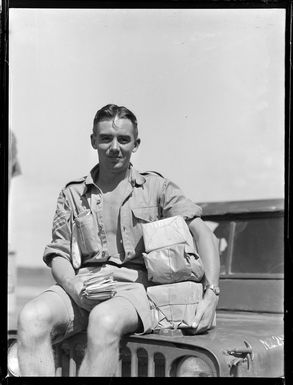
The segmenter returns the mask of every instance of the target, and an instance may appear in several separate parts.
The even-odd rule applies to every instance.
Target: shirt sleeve
[[[202,212],[202,208],[191,201],[191,200],[185,197],[182,191],[176,184],[169,180],[165,179],[162,190],[161,197],[161,205],[163,217],[169,217],[179,215],[183,216],[185,220],[190,220],[201,216]]]
[[[56,256],[59,256],[65,258],[71,262],[71,227],[72,211],[67,200],[63,189],[58,198],[57,202],[57,206],[54,217],[53,221],[52,234],[52,240],[45,248],[43,259],[46,264],[50,267],[52,259]]]

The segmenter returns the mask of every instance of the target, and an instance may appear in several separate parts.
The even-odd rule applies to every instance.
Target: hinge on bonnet
[[[230,361],[230,366],[236,366],[241,363],[246,362],[247,362],[247,369],[251,368],[250,367],[251,362],[254,358],[254,354],[251,345],[246,341],[244,341],[245,347],[235,348],[227,350],[225,353],[229,355],[235,357]]]

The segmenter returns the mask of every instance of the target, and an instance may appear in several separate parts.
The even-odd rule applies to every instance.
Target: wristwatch
[[[208,289],[212,290],[216,296],[219,296],[220,292],[220,288],[218,286],[211,284],[213,285],[208,285],[210,284],[206,285],[205,290],[206,291]]]

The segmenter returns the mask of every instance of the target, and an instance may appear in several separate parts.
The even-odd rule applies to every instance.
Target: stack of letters
[[[94,276],[84,281],[84,286],[82,290],[81,295],[87,298],[92,300],[103,301],[112,298],[116,293],[115,287],[115,283],[113,280],[113,276],[111,274],[104,276],[100,277]]]

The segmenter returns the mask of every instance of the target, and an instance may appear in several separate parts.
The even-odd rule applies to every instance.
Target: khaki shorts
[[[105,264],[99,267],[88,267],[80,269],[78,275],[85,275],[91,272],[92,275],[93,271],[97,276],[112,273],[116,286],[117,293],[115,295],[116,298],[123,298],[129,301],[135,308],[142,322],[142,330],[139,330],[140,334],[148,333],[152,331],[153,327],[150,306],[146,293],[145,287],[151,286],[153,284],[147,281],[147,274],[146,270],[139,270],[120,267]],[[68,316],[65,327],[59,328],[54,333],[52,336],[54,343],[86,329],[87,328],[89,312],[77,306],[76,304],[60,285],[56,284],[45,290],[45,292],[54,292],[60,297],[67,311]]]

